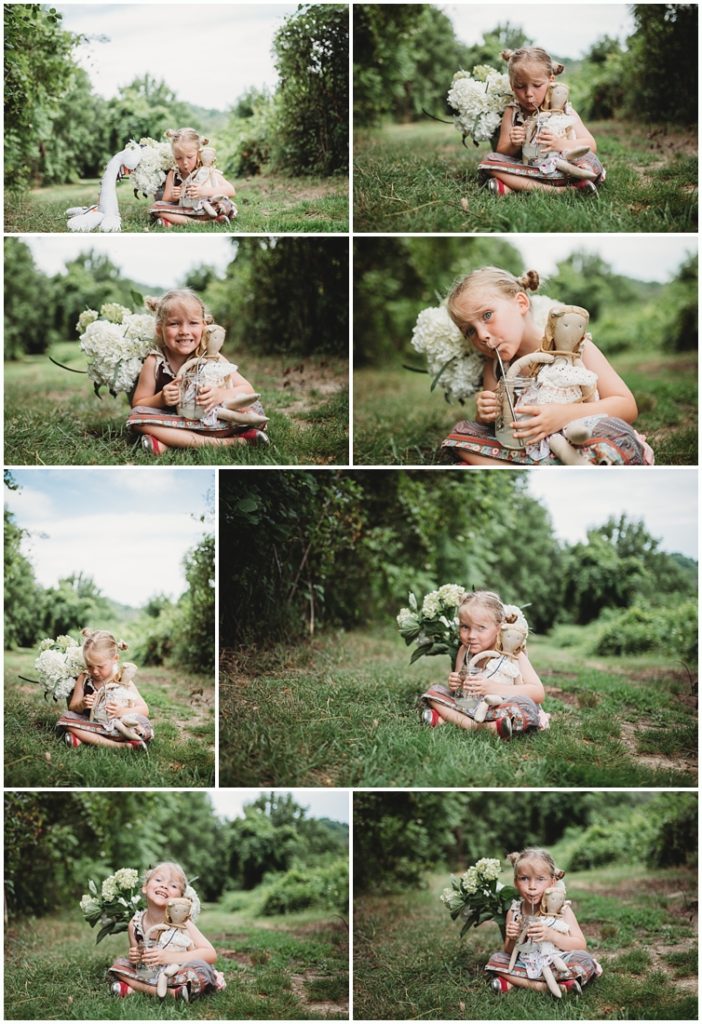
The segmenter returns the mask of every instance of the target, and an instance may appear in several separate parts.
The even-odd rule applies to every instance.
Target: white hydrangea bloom
[[[139,875],[135,869],[127,868],[122,868],[115,873],[114,877],[119,887],[127,890],[132,888],[138,883]]]
[[[492,858],[482,858],[477,861],[475,866],[477,875],[481,878],[486,881],[496,880],[499,876],[500,872],[500,860]]]
[[[156,317],[151,314],[141,313],[134,313],[127,316],[123,319],[124,333],[124,337],[131,340],[146,341],[153,345],[155,338]]]
[[[418,623],[416,616],[409,608],[402,608],[397,616],[397,622],[400,630],[416,627]]]
[[[100,902],[93,896],[88,894],[84,894],[80,901],[81,910],[85,916],[95,913],[100,908]]]
[[[59,682],[66,677],[66,666],[64,657],[59,651],[51,650],[44,650],[35,661],[35,666],[43,681],[45,680],[53,684]]]
[[[172,146],[169,142],[159,142],[150,138],[142,138],[139,142],[131,141],[126,148],[141,148],[141,154],[139,163],[131,175],[131,183],[135,189],[149,196],[153,196],[160,187],[164,184],[168,170],[174,166]]]
[[[439,595],[444,605],[449,607],[459,606],[465,596],[465,592],[464,588],[456,584],[445,584],[439,588]]]
[[[130,315],[130,310],[120,304],[109,302],[102,305],[99,315],[112,323],[121,324],[126,316]]]
[[[448,104],[455,110],[454,123],[463,136],[469,136],[476,142],[489,140],[500,125],[503,112],[513,97],[507,74],[478,65],[476,77],[471,77],[465,72],[459,72],[455,75],[447,97]]]
[[[92,309],[85,309],[80,315],[75,329],[80,333],[84,332],[88,326],[98,318],[98,312]]]
[[[80,340],[80,346],[88,360],[88,378],[96,384],[106,386],[115,393],[131,391],[139,375],[144,358],[154,346],[154,318],[148,315],[128,313],[121,324],[100,319],[88,325]]]
[[[475,866],[470,866],[463,875],[461,880],[464,891],[469,894],[475,893],[479,887],[479,882],[477,870]]]
[[[103,881],[101,891],[102,898],[106,900],[111,900],[116,898],[118,894],[118,888],[115,876],[113,875]]]
[[[410,343],[419,352],[426,356],[430,375],[433,379],[443,369],[439,382],[449,401],[462,401],[474,394],[480,389],[483,377],[484,358],[466,342],[456,324],[450,319],[446,304],[435,307],[429,307],[419,312]]]
[[[437,591],[433,591],[426,595],[423,601],[421,612],[422,617],[427,618],[435,618],[440,614],[441,608],[441,600]]]
[[[68,648],[65,655],[65,664],[67,672],[72,676],[77,676],[86,669],[82,647],[76,645]]]
[[[50,638],[46,638],[42,640],[39,646],[40,651],[44,651],[50,649],[54,644],[54,640]]]

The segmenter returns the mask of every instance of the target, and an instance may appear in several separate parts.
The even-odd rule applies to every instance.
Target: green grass
[[[5,363],[5,463],[13,465],[140,465],[166,464],[181,465],[214,465],[346,464],[348,460],[348,367],[345,360],[329,357],[241,356],[243,373],[257,386],[270,419],[268,432],[271,442],[269,447],[243,445],[170,450],[157,460],[141,448],[139,437],[126,434],[125,424],[129,409],[125,395],[113,398],[103,391],[101,399],[96,398],[87,377],[65,371],[49,362],[48,354]],[[50,354],[62,364],[83,369],[86,362],[76,343],[65,342],[53,347]]]
[[[577,644],[564,649],[556,637],[530,639],[531,660],[547,688],[546,711],[552,713],[551,729],[507,744],[486,732],[473,733],[449,726],[431,730],[418,726],[417,696],[448,672],[442,658],[423,659],[411,668],[406,648],[393,630],[330,634],[300,648],[286,648],[268,656],[252,651],[223,652],[220,685],[220,783],[227,786],[443,787],[447,786],[574,787],[647,787],[696,785],[697,718],[686,674],[667,667],[664,657],[620,658],[591,657],[587,652],[592,642],[592,630],[570,627],[580,638]]]
[[[121,1000],[110,997],[104,973],[114,958],[127,952],[125,935],[109,937],[96,947],[94,932],[74,913],[10,923],[6,931],[4,986],[5,1019],[124,1020],[166,1019],[171,1020],[212,1019],[348,1019],[348,943],[345,924],[331,915],[313,911],[273,918],[255,918],[256,893],[244,894],[245,910],[227,914],[215,904],[205,904],[198,925],[218,950],[217,968],[224,973],[228,988],[188,1005],[137,994]]]
[[[138,686],[148,705],[155,735],[147,753],[130,747],[120,750],[83,746],[71,750],[55,735],[54,726],[66,706],[44,699],[42,688],[19,680],[18,675],[36,679],[34,664],[36,650],[5,651],[4,686],[5,785],[12,787],[208,787],[214,784],[214,688],[210,677],[187,674],[178,669],[162,667],[140,669]],[[203,689],[203,697],[194,703],[191,693]]]
[[[462,148],[459,134],[453,127],[428,121],[409,125],[392,124],[370,131],[356,132],[354,140],[354,230],[365,232],[618,232],[695,232],[697,221],[697,169],[696,136],[675,130],[666,135],[664,148],[650,137],[650,126],[607,121],[589,125],[598,143],[598,153],[609,175],[597,199],[569,190],[567,194],[521,193],[498,199],[478,187],[477,165],[489,146]]]
[[[475,418],[474,400],[464,406],[447,404],[439,388],[430,392],[428,376],[413,373],[396,366],[387,365],[382,368],[362,368],[354,370],[354,460],[355,464],[386,465],[435,464],[443,461],[438,451],[442,440],[458,420]],[[647,352],[642,359],[641,353],[625,353],[612,358],[613,365],[632,389],[639,407],[636,429],[648,437],[658,465],[697,465],[697,360],[694,354],[668,355]]]
[[[483,968],[491,952],[501,947],[499,932],[492,921],[468,932],[463,940],[438,897],[450,873],[430,877],[428,888],[398,895],[366,895],[356,898],[354,906],[354,1016],[358,1019],[535,1020],[602,1019],[666,1020],[697,1019],[697,959],[695,935],[689,921],[696,904],[696,872],[684,869],[653,871],[636,864],[567,875],[568,893],[591,952],[604,968],[602,977],[588,985],[580,998],[566,997],[558,1002],[549,995],[514,989],[501,998],[491,994]],[[673,962],[680,965],[679,973],[672,967],[667,950],[677,946]],[[668,898],[683,889],[683,905]]]
[[[242,180],[236,183],[238,216],[230,225],[211,223],[184,225],[180,231],[219,233],[347,232],[348,228],[348,179],[341,177],[319,178],[287,178],[272,174]],[[67,232],[66,209],[96,203],[99,192],[99,179],[87,179],[75,184],[55,185],[12,196],[5,205],[5,232]],[[170,230],[151,225],[148,214],[149,200],[135,198],[128,182],[122,182],[117,189],[123,232],[164,232]]]

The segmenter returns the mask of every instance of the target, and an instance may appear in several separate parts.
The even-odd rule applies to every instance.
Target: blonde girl
[[[138,992],[152,996],[157,994],[157,985],[162,968],[172,964],[178,965],[176,972],[168,977],[167,996],[188,1002],[210,991],[215,991],[225,987],[224,977],[214,967],[217,957],[214,947],[197,927],[193,919],[199,914],[199,901],[181,866],[172,862],[162,862],[146,872],[142,889],[147,907],[135,913],[128,926],[129,951],[127,957],[119,957],[108,970],[112,995],[123,998]],[[166,921],[167,900],[184,896],[189,898],[193,905],[191,919],[187,921],[183,932],[179,934],[177,929],[162,931],[160,940],[151,940],[148,936],[149,929]]]
[[[468,664],[475,655],[481,652],[499,649],[501,628],[506,618],[506,610],[498,594],[487,591],[475,591],[467,596],[458,608],[460,646],[453,671],[448,675],[447,685],[437,684],[424,693],[421,699],[424,706],[421,717],[422,723],[433,728],[449,722],[467,730],[483,729],[496,734],[502,739],[508,740],[514,735],[548,728],[548,716],[540,709],[545,697],[544,688],[525,651],[516,656],[519,673],[501,704],[489,708],[483,722],[475,721],[475,701],[495,692],[495,682],[486,674],[466,675]]]
[[[549,89],[564,70],[563,64],[554,62],[550,55],[540,47],[528,47],[502,51],[501,57],[507,62],[511,88],[515,98],[503,114],[496,151],[489,154],[479,163],[479,175],[495,195],[503,196],[512,191],[535,190],[556,192],[568,187],[587,195],[596,194],[598,185],[605,180],[606,172],[596,155],[597,143],[576,112],[567,104],[564,115],[569,126],[567,134],[559,134],[544,117],[543,127],[534,126],[534,118],[548,100]],[[545,158],[547,153],[556,153],[590,175],[589,179],[569,177],[546,160],[523,162],[523,148],[533,127],[539,129],[534,141],[539,146]]]
[[[484,970],[494,975],[490,985],[496,994],[506,994],[513,986],[547,993],[548,987],[543,977],[543,968],[548,963],[563,994],[580,994],[584,985],[602,973],[601,965],[587,952],[586,940],[568,901],[557,916],[547,916],[540,911],[540,904],[545,892],[564,877],[564,872],[557,868],[550,853],[544,849],[528,848],[507,856],[514,866],[514,884],[521,898],[513,901],[506,918],[505,939],[502,949],[492,954]],[[514,947],[527,923],[527,943],[519,948],[519,953],[512,967],[510,963]],[[554,962],[553,949],[557,952]]]
[[[192,222],[215,221],[228,224],[230,218],[236,216],[236,209],[231,200],[235,193],[235,188],[213,165],[207,178],[198,174],[203,165],[202,154],[205,147],[211,150],[208,139],[199,134],[195,129],[186,127],[176,130],[169,130],[164,134],[171,141],[175,169],[168,172],[164,186],[163,196],[152,205],[149,212],[158,225],[168,228]],[[207,200],[207,202],[184,206],[179,201],[186,198],[190,200]]]
[[[556,458],[543,446],[543,457],[537,461],[525,449],[504,447],[495,437],[494,427],[500,404],[497,391],[500,373],[497,351],[505,367],[515,359],[540,349],[549,310],[560,304],[541,295],[530,299],[528,292],[538,290],[539,274],[531,269],[518,278],[504,269],[488,266],[476,270],[456,282],[447,297],[447,311],[466,339],[482,358],[482,380],[476,380],[476,421],[459,421],[441,446],[453,459],[474,465],[535,464],[557,464]],[[593,417],[593,435],[579,450],[591,464],[643,465],[653,463],[653,452],[632,426],[638,412],[632,392],[591,339],[587,339],[582,350],[582,364],[597,375],[598,398],[589,402],[519,406],[520,424],[512,424],[513,434],[530,446],[538,445],[573,421]]]
[[[233,445],[268,442],[265,433],[255,427],[239,426],[208,416],[216,407],[225,405],[235,392],[254,394],[254,389],[232,363],[230,373],[221,384],[206,384],[199,390],[197,402],[208,414],[205,420],[188,419],[177,414],[181,385],[178,376],[181,369],[190,358],[203,355],[206,349],[206,328],[212,321],[200,298],[188,289],[168,291],[162,298],[147,298],[147,304],[156,315],[155,349],[145,359],[132,399],[132,411],[128,419],[128,427],[142,434],[142,446],[154,455],[160,455],[169,448],[199,447],[205,445]],[[257,401],[246,407],[249,411],[265,417],[261,404]]]
[[[58,719],[57,728],[63,733],[67,746],[74,748],[84,744],[107,747],[120,747],[129,746],[143,749],[153,737],[153,729],[148,717],[149,709],[133,681],[135,666],[128,663],[120,667],[120,652],[127,649],[127,645],[106,630],[83,629],[83,656],[87,670],[78,676],[74,689],[67,700],[68,710]]]

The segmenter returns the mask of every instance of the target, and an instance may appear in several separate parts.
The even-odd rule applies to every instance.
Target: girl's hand
[[[536,443],[557,432],[569,423],[573,417],[571,403],[563,404],[556,404],[552,403],[541,406],[527,405],[522,406],[517,410],[520,416],[524,415],[529,418],[511,424],[515,437],[524,439],[530,443]]]
[[[512,920],[508,922],[507,921],[505,930],[506,938],[511,939],[517,939],[521,932],[521,926],[514,920]]]
[[[201,197],[202,193],[201,186],[195,183],[192,183],[186,187],[186,197],[190,199],[196,199]]]
[[[223,386],[215,386],[209,385],[199,389],[198,394],[198,404],[202,406],[208,412],[216,406],[224,404],[227,393],[227,388]]]
[[[545,127],[538,134],[536,141],[541,147],[543,152],[550,151],[563,152],[568,145],[568,140],[563,136],[556,135],[551,129]],[[574,148],[572,141],[569,148]]]
[[[138,946],[129,946],[128,957],[130,963],[137,964],[141,962],[142,958],[142,948]]]
[[[536,921],[529,924],[527,930],[527,937],[532,941],[537,942],[550,941],[548,937],[551,930],[543,921]]]
[[[524,125],[513,125],[510,130],[509,140],[512,145],[517,146],[522,146],[526,140],[526,131]]]
[[[141,959],[142,963],[149,967],[164,966],[172,962],[178,962],[172,959],[173,954],[166,951],[158,947],[144,949]]]
[[[162,391],[163,400],[165,405],[170,406],[176,406],[180,399],[180,384],[174,380],[165,385]]]
[[[461,688],[463,681],[460,676],[459,672],[451,672],[448,677],[448,688],[453,692],[454,692]]]
[[[123,713],[126,709],[115,703],[110,701],[106,703],[105,710],[109,717],[121,717]]]
[[[180,186],[175,186],[171,188],[170,197],[173,200],[177,201],[180,199],[182,190]]]
[[[463,684],[464,692],[469,696],[477,698],[483,698],[486,694],[495,692],[495,685],[483,676],[468,676]]]
[[[90,693],[88,694],[84,694],[83,699],[83,703],[85,708],[91,708],[95,702],[96,698],[96,693]]]
[[[497,395],[494,391],[485,390],[478,393],[476,400],[477,414],[480,421],[484,423],[496,421],[501,406]]]

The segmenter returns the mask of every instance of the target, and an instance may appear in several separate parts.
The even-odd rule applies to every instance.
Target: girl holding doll
[[[193,922],[199,913],[200,903],[181,866],[171,862],[162,862],[146,872],[142,892],[146,901],[146,908],[135,913],[128,925],[129,950],[127,957],[119,957],[107,971],[113,995],[123,998],[138,992],[148,995],[162,994],[178,1000],[188,1002],[208,992],[223,989],[226,985],[222,974],[213,967],[218,957],[214,947]],[[167,917],[168,901],[183,897],[191,901],[190,917],[181,928],[157,927],[168,923]]]
[[[147,305],[156,315],[156,347],[145,359],[132,399],[132,411],[127,422],[128,427],[142,434],[142,446],[156,456],[171,448],[198,447],[205,445],[237,445],[251,443],[268,443],[267,434],[255,424],[265,425],[265,414],[258,400],[246,404],[246,412],[241,418],[248,418],[253,425],[233,424],[230,420],[217,418],[217,409],[226,407],[228,401],[237,396],[255,395],[254,388],[238,371],[237,366],[224,361],[212,365],[219,375],[201,387],[197,396],[197,405],[207,414],[200,421],[177,414],[181,391],[180,372],[189,360],[205,354],[207,347],[207,327],[213,320],[198,296],[188,289],[168,291],[161,299],[147,298]]]
[[[512,736],[548,728],[549,718],[540,707],[545,697],[543,685],[523,649],[511,660],[507,655],[494,666],[490,661],[486,670],[477,668],[474,674],[467,671],[471,660],[480,665],[479,653],[499,651],[501,631],[506,624],[519,621],[523,629],[524,643],[528,629],[523,614],[514,606],[505,606],[497,594],[487,591],[474,591],[464,598],[458,609],[460,645],[453,672],[448,675],[447,685],[435,684],[422,695],[422,723],[432,728],[451,723],[467,730],[483,729],[497,734],[501,739],[510,740]],[[499,696],[501,700],[478,710],[485,698]]]
[[[532,405],[523,403],[519,408],[519,422],[510,423],[515,438],[522,440],[527,449],[506,447],[496,439],[494,428],[500,409],[498,386],[501,374],[500,361],[505,365],[540,348],[549,311],[560,304],[545,297],[530,298],[528,292],[538,290],[539,274],[532,270],[517,278],[508,271],[490,266],[477,269],[456,282],[447,298],[448,313],[465,338],[483,360],[482,383],[477,385],[476,421],[459,421],[441,446],[453,459],[473,465],[536,464],[558,464],[543,441],[575,420],[584,420],[591,424],[590,437],[578,449],[589,464],[640,465],[653,464],[653,453],[643,437],[632,428],[638,412],[632,392],[588,335],[582,350],[582,364],[597,377],[597,396],[589,401]]]
[[[556,117],[546,113],[539,117],[557,77],[564,71],[564,65],[555,62],[546,51],[539,47],[530,46],[502,52],[501,56],[507,62],[510,85],[515,98],[504,110],[496,150],[489,154],[479,163],[479,173],[493,195],[504,196],[513,191],[533,190],[555,192],[573,188],[586,195],[597,194],[597,186],[605,180],[605,170],[596,155],[597,143],[569,103]],[[568,162],[581,177],[570,175],[555,165],[559,158]],[[533,152],[528,161],[524,159],[529,144]]]
[[[144,749],[153,736],[153,729],[148,717],[150,711],[133,681],[135,667],[130,663],[119,666],[120,651],[127,649],[125,642],[117,640],[109,631],[84,629],[83,657],[87,670],[78,676],[74,689],[67,701],[68,709],[57,722],[57,728],[63,733],[67,746],[74,748],[84,744],[114,748],[128,746]]]
[[[219,223],[227,223],[238,213],[231,199],[235,194],[235,187],[214,167],[215,151],[207,145],[209,140],[192,128],[187,127],[176,130],[170,130],[165,133],[171,142],[175,169],[168,172],[164,186],[163,195],[150,208],[150,214],[158,225],[168,228],[193,222],[215,221]]]
[[[540,992],[549,992],[549,986],[544,979],[544,969],[548,968],[558,987],[553,989],[554,994],[580,994],[584,985],[602,974],[602,967],[587,951],[587,943],[569,902],[565,902],[558,914],[552,915],[543,910],[542,900],[548,889],[553,889],[564,876],[564,872],[557,868],[551,855],[545,849],[528,848],[508,855],[514,869],[514,883],[521,899],[514,900],[506,916],[504,947],[491,955],[485,969],[493,975],[491,986],[495,994],[504,995],[513,987],[525,988]]]

